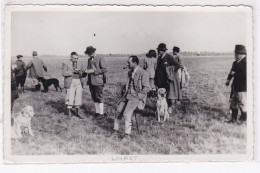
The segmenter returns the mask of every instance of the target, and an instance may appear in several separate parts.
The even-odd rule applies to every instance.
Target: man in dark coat
[[[11,69],[11,112],[14,104],[14,102],[18,97],[19,99],[19,93],[18,95],[16,80],[14,76],[12,68]]]
[[[166,44],[162,43],[160,43],[157,49],[158,53],[157,67],[155,73],[155,85],[159,88],[165,88],[167,92],[167,100],[169,108],[168,112],[172,114],[172,109],[173,105],[175,102],[175,100],[179,99],[180,88],[179,81],[178,73],[177,72],[179,68],[182,68],[182,65],[177,61],[171,55],[166,52],[167,51]]]
[[[239,119],[241,122],[246,121],[247,117],[247,111],[246,107],[247,99],[247,70],[246,65],[247,67],[246,60],[246,50],[244,45],[236,45],[235,48],[235,61],[234,61],[226,82],[226,86],[230,85],[230,81],[233,77],[232,90],[233,94],[231,98],[231,105],[232,115],[231,120],[227,121],[231,123],[232,123],[237,121],[238,109],[239,108],[241,112],[241,115]]]
[[[87,69],[90,70],[92,69],[94,72],[88,74],[88,80],[87,85],[88,83],[91,94],[92,99],[94,102],[96,111],[95,115],[96,119],[98,117],[102,118],[104,115],[104,110],[103,95],[103,91],[104,85],[106,82],[106,77],[105,72],[106,74],[107,70],[104,66],[104,60],[102,57],[96,56],[96,48],[92,47],[94,46],[90,46],[86,48],[85,54],[89,56]]]
[[[19,85],[21,86],[23,93],[24,91],[24,86],[26,78],[27,72],[25,63],[22,60],[23,55],[22,57],[22,55],[18,55],[17,57],[17,61],[15,63],[17,67],[15,68],[14,69],[15,76],[17,88],[18,90]]]

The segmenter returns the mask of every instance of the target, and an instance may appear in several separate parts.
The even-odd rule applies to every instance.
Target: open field
[[[12,140],[12,154],[23,155],[30,155],[45,154],[49,155],[60,154],[145,154],[231,154],[246,153],[246,125],[228,124],[224,122],[228,117],[228,103],[230,88],[224,85],[228,73],[232,64],[233,58],[229,57],[193,58],[185,57],[184,62],[190,74],[191,78],[189,87],[183,90],[184,98],[181,105],[177,107],[169,121],[164,123],[158,123],[154,114],[155,110],[155,98],[149,98],[144,111],[138,113],[139,126],[141,134],[137,133],[135,121],[133,127],[132,140],[124,142],[119,139],[111,138],[113,123],[112,119],[108,119],[97,120],[93,118],[94,112],[94,105],[91,99],[88,86],[84,85],[83,101],[83,105],[80,113],[86,116],[84,120],[80,119],[76,117],[68,118],[64,113],[65,108],[64,103],[65,92],[55,92],[53,85],[49,89],[49,93],[32,92],[31,80],[27,78],[25,93],[21,94],[19,99],[15,101],[13,117],[26,105],[32,105],[36,113],[32,120],[32,128],[36,137],[31,137],[27,136],[22,139],[18,139]],[[113,118],[120,88],[125,83],[127,71],[121,68],[126,65],[126,58],[106,58],[106,64],[108,71],[108,84],[104,87],[105,111],[109,117]],[[62,59],[42,60],[47,64],[48,68],[47,76],[58,78],[63,89],[63,78],[61,74],[61,65]],[[122,123],[121,130],[123,132],[124,125]]]

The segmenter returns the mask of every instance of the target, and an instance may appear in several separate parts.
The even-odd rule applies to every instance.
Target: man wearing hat
[[[125,137],[124,135],[125,140],[129,139],[130,138],[132,122],[131,119],[133,113],[137,107],[140,109],[144,109],[145,104],[147,95],[147,93],[150,89],[149,82],[149,75],[146,71],[139,67],[139,60],[137,56],[130,56],[127,62],[130,70],[128,73],[127,80],[126,84],[124,88],[125,89],[120,100],[119,99],[119,103],[116,114],[117,114],[114,123],[114,136],[118,138],[118,133],[121,119],[124,117],[125,125]]]
[[[44,71],[48,72],[47,71],[47,67],[42,60],[38,57],[38,53],[35,51],[34,50],[32,54],[33,58],[27,65],[27,70],[30,69],[28,77],[31,78],[32,78],[33,82],[34,86],[35,84],[35,89],[36,91],[40,91],[41,86],[38,79],[40,77],[44,77]]]
[[[24,91],[24,86],[26,78],[27,72],[25,63],[22,60],[23,55],[22,57],[22,55],[18,55],[17,57],[17,61],[15,63],[17,67],[15,68],[14,69],[15,76],[17,88],[18,90],[19,85],[21,86],[23,93]]]
[[[226,86],[227,86],[231,83],[230,82],[233,77],[233,82],[231,86],[232,88],[233,94],[231,98],[231,105],[230,105],[232,112],[232,116],[230,120],[227,122],[232,123],[237,121],[238,109],[240,109],[241,113],[241,115],[239,119],[240,123],[246,121],[247,117],[247,111],[246,107],[247,101],[247,72],[246,55],[246,50],[244,45],[236,45],[235,48],[235,61],[234,61],[226,82]]]
[[[101,119],[104,115],[104,110],[103,95],[103,91],[104,85],[106,82],[106,77],[105,72],[106,74],[107,70],[104,66],[104,59],[98,56],[96,56],[96,48],[92,47],[94,46],[90,46],[86,48],[85,54],[89,56],[87,69],[90,70],[92,69],[94,72],[88,74],[88,79],[87,83],[89,86],[89,87],[91,94],[92,100],[94,101],[95,107],[95,117],[101,117]]]
[[[167,97],[168,107],[169,107],[168,111],[171,115],[173,104],[174,104],[176,99],[179,99],[180,88],[178,82],[179,84],[179,79],[177,75],[178,68],[182,68],[182,66],[179,62],[175,60],[173,56],[172,56],[165,51],[167,51],[166,44],[162,43],[160,44],[159,44],[157,49],[158,53],[157,67],[155,73],[155,85],[159,88],[165,88],[167,92]]]
[[[157,59],[157,55],[155,50],[148,50],[150,51],[146,54],[146,58],[144,60],[144,70],[148,72],[149,76],[149,80],[151,92],[154,92],[156,89],[154,82],[155,71],[156,67]]]

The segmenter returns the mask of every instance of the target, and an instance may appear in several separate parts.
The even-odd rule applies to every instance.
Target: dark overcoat
[[[239,61],[234,61],[230,72],[227,79],[230,80],[233,78],[233,83],[232,85],[235,92],[246,92],[247,90],[247,70],[246,57]],[[235,73],[232,73],[233,72]]]
[[[157,67],[155,73],[155,83],[158,88],[165,88],[167,91],[167,98],[170,99],[177,99],[176,94],[170,93],[170,92],[174,90],[172,87],[178,87],[179,89],[179,81],[178,72],[177,74],[178,69],[182,67],[182,66],[178,61],[174,59],[174,57],[167,53],[166,52],[163,56],[158,58],[157,63]],[[168,71],[168,74],[166,68],[172,66],[174,71],[173,72],[171,67]],[[169,80],[171,78],[174,80]],[[172,73],[169,73],[170,72]],[[173,83],[174,82],[176,83]]]

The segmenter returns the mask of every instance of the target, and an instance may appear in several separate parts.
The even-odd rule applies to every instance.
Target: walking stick
[[[139,126],[138,123],[136,113],[133,114],[135,114],[135,118],[137,127],[138,134],[140,134]]]

